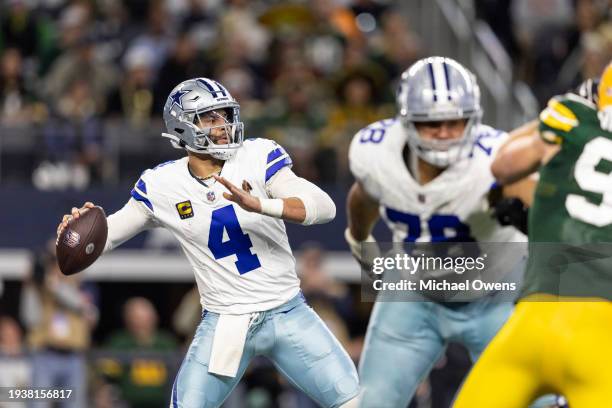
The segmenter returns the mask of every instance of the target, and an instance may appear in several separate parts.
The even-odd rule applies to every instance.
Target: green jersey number
[[[589,201],[583,196],[575,194],[571,194],[567,196],[565,204],[568,212],[572,217],[579,220],[599,227],[603,227],[612,223],[612,173],[608,174],[596,171],[596,166],[603,160],[612,161],[612,140],[602,137],[597,137],[586,144],[582,153],[576,163],[574,174],[575,179],[579,187],[583,190],[603,195],[601,204],[597,205]]]

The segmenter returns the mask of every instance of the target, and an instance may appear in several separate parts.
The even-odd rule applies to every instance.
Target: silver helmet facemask
[[[217,82],[206,78],[197,78],[183,82],[173,89],[164,107],[163,116],[168,132],[161,135],[170,139],[173,146],[196,153],[207,154],[221,160],[229,160],[243,143],[243,124],[240,120],[240,106],[224,87]],[[227,137],[227,143],[219,144],[214,143],[217,139],[211,135],[217,129],[222,129],[225,137]],[[222,118],[221,124],[210,126],[201,126],[212,119],[219,123]],[[219,112],[226,112],[225,116]]]
[[[418,61],[402,74],[397,96],[399,118],[406,130],[408,143],[412,151],[422,159],[438,167],[446,167],[469,156],[475,140],[475,130],[479,124],[482,116],[482,110],[480,104],[480,91],[474,75],[460,64],[450,58],[438,57],[430,57]],[[420,122],[435,122],[461,120],[466,120],[464,131],[460,137],[442,140],[422,137],[414,124]]]

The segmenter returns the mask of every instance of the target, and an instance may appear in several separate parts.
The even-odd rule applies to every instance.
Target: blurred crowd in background
[[[213,78],[224,84],[240,103],[247,136],[275,139],[291,153],[296,173],[321,184],[345,186],[350,182],[347,161],[348,144],[356,131],[371,122],[395,115],[394,87],[401,72],[418,59],[430,54],[423,37],[410,28],[409,1],[373,0],[315,0],[311,1],[235,0],[3,0],[0,5],[0,185],[32,185],[41,190],[81,189],[133,183],[142,170],[180,154],[158,135],[163,131],[162,108],[171,89],[183,79],[200,76]],[[26,279],[11,293],[12,313],[0,312],[0,386],[56,384],[67,381],[81,390],[85,383],[89,392],[76,401],[84,407],[167,407],[168,389],[201,313],[197,292],[190,286],[180,286],[162,303],[150,301],[135,284],[113,289],[113,299],[105,298],[99,284],[60,277],[52,247],[35,255]],[[472,0],[477,18],[487,21],[511,57],[515,79],[527,82],[542,106],[548,98],[598,74],[612,57],[612,0]],[[321,265],[326,251],[313,242],[300,250],[299,271],[305,296],[345,346],[357,363],[371,306],[360,302],[359,286],[334,281]],[[241,385],[227,403],[227,407],[312,407],[307,398],[287,385],[266,360],[256,360]],[[446,407],[470,363],[464,351],[451,347],[418,393],[412,407]],[[10,150],[28,137],[34,148]],[[170,289],[152,289],[152,300]]]
[[[121,158],[123,166],[113,166],[111,150],[125,139],[144,138],[152,148],[162,129],[161,112],[170,90],[180,81],[195,76],[213,77],[225,85],[241,104],[247,137],[266,137],[278,141],[291,152],[297,174],[321,182],[343,182],[349,178],[346,155],[349,140],[358,129],[376,120],[394,115],[394,87],[400,73],[417,59],[430,54],[408,22],[409,7],[389,0],[316,0],[312,1],[234,0],[5,0],[0,10],[0,124],[7,133],[6,127],[32,132],[40,148],[32,154],[4,161],[3,180],[30,178],[39,188],[85,187],[98,184],[131,181],[135,172],[159,159],[153,148]],[[514,61],[516,78],[527,82],[542,104],[553,94],[598,74],[612,53],[612,27],[609,0],[473,0],[477,15],[488,22]],[[64,171],[71,183],[53,182],[48,174]],[[12,171],[16,162],[30,172]]]

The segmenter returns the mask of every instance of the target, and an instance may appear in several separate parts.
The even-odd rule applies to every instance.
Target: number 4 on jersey
[[[250,249],[253,245],[248,234],[244,233],[241,228],[234,208],[231,204],[213,211],[208,241],[208,245],[216,260],[232,255],[236,255],[237,259],[235,263],[238,270],[241,275],[261,267],[261,264],[256,254],[251,253]],[[224,242],[223,240],[224,230],[227,231],[228,240]]]

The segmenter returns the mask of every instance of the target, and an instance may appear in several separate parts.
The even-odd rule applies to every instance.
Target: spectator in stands
[[[236,47],[248,63],[255,64],[262,62],[267,55],[266,50],[270,40],[270,34],[260,23],[254,7],[246,0],[230,0],[225,3],[228,5],[221,18],[220,28],[224,41],[220,43],[225,47],[231,48]],[[226,51],[233,51],[229,49]]]
[[[342,180],[348,177],[348,148],[354,134],[368,124],[384,118],[392,117],[391,113],[383,111],[376,103],[377,93],[376,79],[367,70],[355,70],[343,76],[336,87],[338,103],[331,110],[327,126],[321,131],[319,143],[319,156],[325,158],[320,161],[320,168],[321,180],[332,181],[337,177]]]
[[[173,314],[173,318],[172,322],[175,332],[185,337],[186,341],[183,343],[188,347],[192,340],[197,327],[202,318],[202,305],[201,307],[199,292],[197,286],[194,286],[191,290],[184,295],[178,307]]]
[[[51,22],[45,30],[48,44],[46,48],[41,53],[38,63],[39,66],[38,71],[41,78],[45,77],[57,59],[72,51],[83,39],[93,26],[92,11],[90,5],[84,2],[76,2],[68,6],[57,7],[56,13],[58,17]]]
[[[37,255],[30,272],[24,281],[21,297],[20,315],[28,330],[28,342],[33,354],[32,363],[32,385],[36,387],[73,389],[73,396],[60,406],[80,408],[86,406],[86,382],[87,374],[84,353],[90,346],[91,332],[98,320],[98,311],[95,300],[96,296],[95,288],[90,285],[85,285],[80,282],[80,275],[66,277],[61,274],[55,255],[55,241],[49,241],[47,248]],[[50,406],[50,402],[45,403],[41,402],[41,407]]]
[[[371,46],[372,50],[370,51],[374,60],[378,62],[384,69],[386,73],[386,79],[397,80],[405,68],[412,65],[414,62],[422,57],[422,46],[421,41],[417,34],[412,31],[403,15],[394,9],[383,12],[381,19],[382,28],[380,34],[375,36],[372,40]],[[385,89],[391,90],[392,86],[386,86]]]
[[[101,182],[104,178],[104,150],[103,127],[90,83],[86,77],[77,77],[72,79],[65,93],[61,95],[53,106],[50,119],[43,128],[44,145],[46,149],[46,159],[56,164],[55,169],[44,162],[35,174],[35,183],[39,188],[46,189],[84,188],[92,183]]]
[[[175,352],[177,351],[178,343],[172,335],[158,328],[158,315],[152,303],[147,299],[140,297],[135,297],[128,300],[124,306],[124,318],[125,330],[119,332],[112,335],[106,344],[108,350],[120,352],[129,352],[130,361],[123,361],[121,370],[116,373],[122,396],[133,408],[144,408],[167,407],[167,398],[173,376]],[[166,352],[171,353],[165,355],[154,352]]]
[[[275,140],[287,149],[293,160],[293,170],[302,177],[312,180],[319,178],[312,163],[318,132],[323,128],[326,119],[325,104],[313,104],[312,100],[316,99],[317,87],[315,81],[305,80],[287,80],[285,86],[277,86],[277,90],[281,92],[276,98],[271,100],[260,119],[258,124],[261,130],[261,136]]]
[[[602,26],[600,30],[584,33],[581,39],[580,46],[581,54],[579,70],[573,82],[569,84],[575,86],[586,79],[596,77],[602,72],[606,66],[612,59],[612,22],[606,27]],[[566,89],[571,87],[567,85]]]
[[[154,98],[154,73],[152,66],[154,57],[151,53],[151,49],[144,47],[132,47],[127,52],[123,59],[123,64],[125,72],[118,86],[111,94],[107,109],[107,114],[114,117],[119,117],[123,119],[132,127],[140,128],[151,123],[152,116],[155,103]]]
[[[95,51],[96,39],[92,33],[78,39],[78,43],[71,49],[61,54],[54,62],[44,80],[44,95],[52,105],[68,92],[74,82],[75,78],[86,80],[97,112],[102,111],[106,104],[108,95],[118,82],[119,73],[115,67],[107,61],[98,58]]]
[[[171,21],[169,21],[166,14],[164,1],[159,0],[153,0],[148,3],[146,30],[131,41],[128,48],[135,47],[143,47],[148,48],[153,58],[151,67],[157,75],[171,50],[172,44],[172,39],[170,29],[172,28]]]
[[[19,47],[22,54],[27,57],[34,57],[40,46],[40,39],[39,35],[40,27],[39,22],[28,4],[28,0],[10,0],[3,3],[2,7],[6,7],[6,11],[0,15],[0,47],[3,45],[7,47]]]
[[[209,49],[213,46],[213,42],[216,37],[218,29],[217,24],[219,20],[219,10],[224,4],[220,2],[216,3],[206,0],[187,0],[182,2],[179,1],[167,3],[168,8],[175,6],[183,6],[184,10],[176,10],[174,11],[179,21],[177,25],[184,32],[188,32],[194,41],[198,49]]]
[[[31,386],[31,368],[29,359],[26,354],[23,342],[23,336],[21,328],[13,318],[8,316],[2,316],[0,319],[0,387],[4,387],[13,388],[22,387],[26,388]],[[12,403],[10,407],[25,407],[25,403],[19,403],[14,405]]]
[[[177,78],[187,78],[205,76],[210,73],[212,64],[210,61],[206,61],[204,57],[198,50],[190,32],[183,32],[178,37],[173,45],[168,58],[163,63],[159,72],[154,98],[155,100],[155,112],[160,116],[167,97],[175,85]],[[153,65],[153,61],[146,61],[150,69]]]
[[[20,49],[16,48],[8,48],[0,56],[0,123],[7,125],[23,125],[35,121],[40,120],[40,115],[35,115],[34,95],[26,86],[23,76],[23,63]]]

